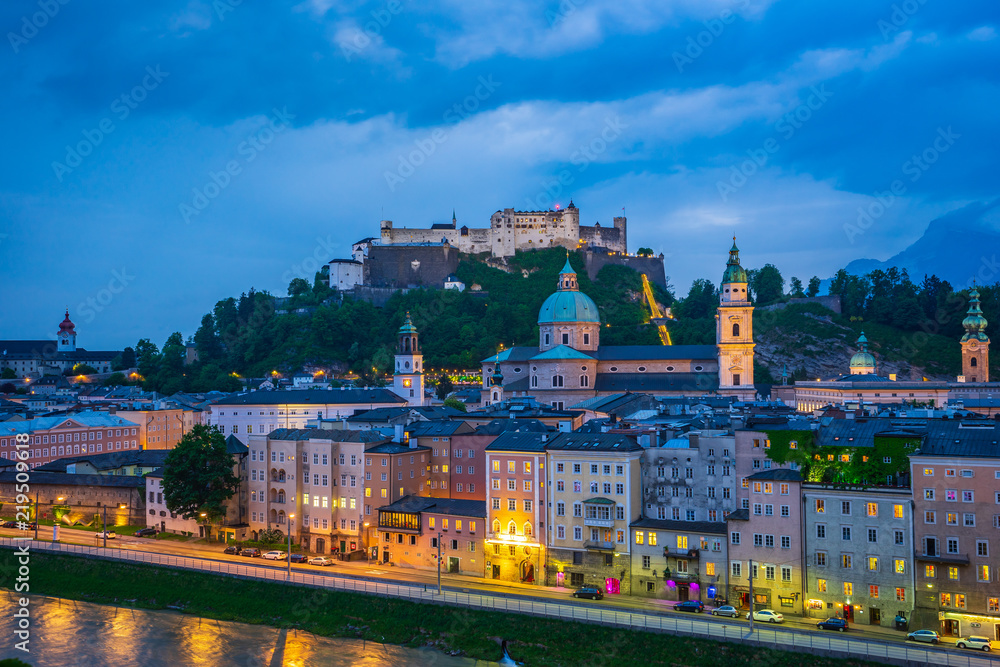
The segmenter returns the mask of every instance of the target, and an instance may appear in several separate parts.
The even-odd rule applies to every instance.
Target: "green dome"
[[[988,338],[985,332],[988,323],[983,315],[981,310],[978,290],[974,286],[970,294],[970,306],[967,312],[967,316],[962,323],[966,332],[962,338],[962,342],[972,339],[986,341]]]
[[[874,356],[867,351],[868,341],[863,331],[861,331],[857,343],[859,347],[859,351],[852,356],[850,363],[850,368],[874,368],[876,364]]]
[[[600,317],[597,305],[590,297],[578,291],[567,291],[556,291],[546,299],[540,310],[537,324],[570,322],[600,323]]]
[[[734,236],[734,243],[730,251],[730,256],[723,277],[722,283],[748,283],[746,270],[741,267],[739,259],[739,251],[736,245]]]
[[[407,311],[404,321],[402,325],[398,331],[398,334],[414,334],[418,332],[412,321],[409,311]]]

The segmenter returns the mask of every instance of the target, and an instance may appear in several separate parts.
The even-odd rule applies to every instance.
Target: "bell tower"
[[[399,330],[392,391],[399,396],[407,400],[410,406],[421,406],[425,404],[424,389],[423,360],[419,345],[418,333],[408,311],[404,321]]]
[[[734,395],[746,400],[751,400],[755,397],[753,360],[754,350],[752,323],[753,309],[748,297],[748,284],[747,271],[740,266],[739,251],[734,239],[720,289],[720,304],[717,310],[717,343],[719,359],[719,393],[726,395]]]
[[[503,377],[498,353],[495,363],[494,371],[489,380],[489,398],[486,404],[489,405],[502,403],[504,400]]]
[[[961,340],[962,360],[962,371],[965,382],[989,382],[989,349],[990,341],[986,333],[987,321],[983,315],[981,310],[978,290],[974,284],[970,294],[970,305],[966,318],[962,321],[965,332]]]
[[[76,337],[75,326],[69,317],[67,308],[64,319],[59,326],[59,331],[57,335],[57,351],[62,352],[72,352],[76,350]]]

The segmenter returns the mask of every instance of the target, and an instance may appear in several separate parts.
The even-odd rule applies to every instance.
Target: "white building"
[[[207,423],[218,427],[222,433],[236,435],[243,443],[248,443],[248,437],[257,434],[266,434],[277,429],[294,429],[305,428],[308,420],[319,418],[324,419],[343,419],[360,412],[382,407],[402,407],[407,405],[407,401],[386,388],[345,388],[329,390],[315,390],[258,391],[225,398],[211,406]]]
[[[351,290],[356,286],[364,283],[364,266],[362,262],[356,259],[334,259],[328,262],[329,268],[329,287],[343,292]],[[360,256],[364,257],[364,253]]]

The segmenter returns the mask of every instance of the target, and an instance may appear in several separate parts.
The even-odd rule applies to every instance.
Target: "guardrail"
[[[918,646],[801,632],[787,629],[758,627],[751,633],[747,625],[704,620],[694,617],[673,617],[640,612],[601,609],[567,602],[548,602],[446,590],[440,595],[424,586],[382,582],[292,571],[290,578],[284,569],[264,568],[234,563],[127,550],[58,543],[29,541],[31,550],[77,555],[92,558],[142,563],[250,579],[267,580],[305,586],[400,598],[420,602],[440,603],[484,610],[500,611],[653,631],[697,636],[709,639],[735,641],[783,650],[804,650],[877,660],[956,667],[998,667],[1000,660],[987,654],[960,653]],[[0,538],[0,549],[24,546],[25,540]]]

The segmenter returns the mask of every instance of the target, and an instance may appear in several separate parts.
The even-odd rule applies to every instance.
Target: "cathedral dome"
[[[559,275],[558,290],[547,298],[539,311],[538,324],[559,323],[600,323],[600,315],[596,303],[588,296],[579,291],[577,280],[577,275],[571,265],[567,253],[567,260]]]
[[[850,361],[851,374],[869,373],[873,373],[876,363],[874,356],[868,352],[867,347],[868,341],[862,330],[857,341],[860,350],[854,354]]]
[[[577,291],[557,291],[548,297],[541,307],[538,318],[538,324],[551,323],[576,322],[599,323],[600,317],[597,305],[589,296]]]

